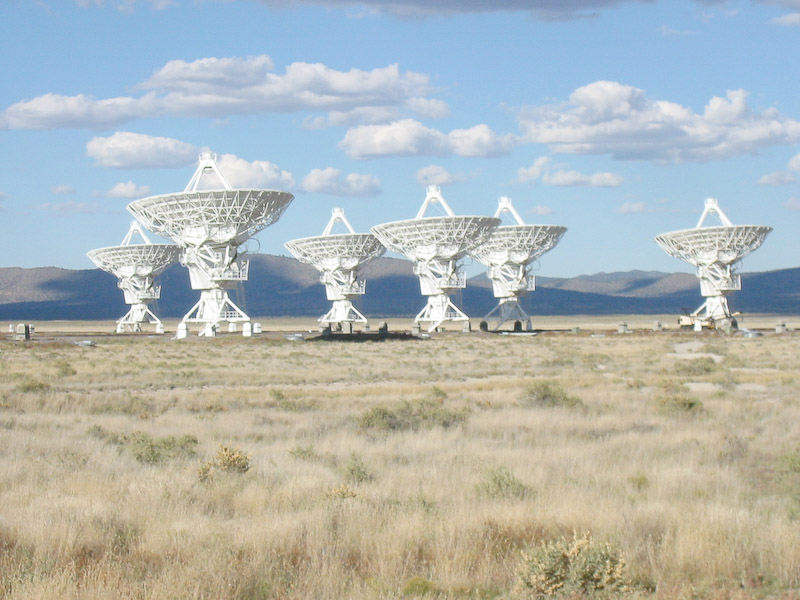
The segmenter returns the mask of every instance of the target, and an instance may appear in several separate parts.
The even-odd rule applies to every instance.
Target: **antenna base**
[[[468,316],[454,304],[448,295],[442,294],[429,296],[426,305],[418,315],[414,319],[414,323],[431,323],[427,330],[431,334],[446,321],[457,322],[469,322]]]

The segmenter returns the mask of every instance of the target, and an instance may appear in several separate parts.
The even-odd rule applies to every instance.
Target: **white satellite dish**
[[[248,279],[249,263],[238,254],[238,247],[261,230],[277,221],[294,198],[292,194],[286,192],[260,189],[233,189],[216,165],[216,155],[202,152],[197,170],[183,192],[154,196],[136,200],[128,205],[128,210],[151,231],[173,240],[183,248],[181,263],[189,269],[191,288],[202,291],[200,299],[183,318],[176,337],[185,337],[189,323],[201,323],[200,336],[214,336],[221,321],[246,323],[242,332],[248,335],[250,317],[228,297],[228,289]],[[217,188],[201,188],[202,179],[210,177],[217,179]]]
[[[525,323],[527,331],[532,329],[530,317],[522,308],[518,299],[527,292],[535,290],[535,277],[530,274],[530,265],[543,254],[555,247],[565,232],[566,227],[553,225],[527,225],[513,206],[510,198],[504,196],[499,199],[495,217],[500,217],[505,213],[510,214],[516,223],[515,225],[502,225],[493,230],[482,244],[477,246],[471,253],[475,258],[488,267],[487,274],[492,283],[494,296],[499,299],[498,305],[484,317],[488,321],[496,316],[495,331],[508,321],[519,321]]]
[[[327,299],[333,303],[332,308],[324,315],[317,320],[321,323],[330,324],[357,323],[368,324],[367,319],[353,306],[352,299],[365,293],[367,282],[357,277],[359,268],[383,253],[385,249],[378,239],[371,233],[360,234],[355,232],[341,208],[334,208],[329,222],[321,235],[293,240],[285,243],[285,247],[301,262],[312,265],[321,273],[320,280],[325,287]],[[345,226],[349,233],[334,234],[333,229],[337,222]]]
[[[418,276],[422,295],[428,296],[427,304],[415,319],[415,323],[429,323],[428,332],[434,331],[445,322],[469,322],[468,316],[452,302],[450,295],[466,286],[466,278],[458,262],[475,247],[481,243],[500,222],[500,218],[484,216],[456,216],[445,201],[438,186],[428,186],[425,200],[415,218],[376,225],[370,229],[387,248],[406,256],[414,262],[414,273]],[[439,204],[447,215],[439,217],[425,217],[426,212],[434,204]]]
[[[134,332],[139,332],[143,323],[156,324],[156,333],[163,333],[163,325],[159,318],[149,309],[149,303],[159,299],[161,295],[161,286],[155,285],[154,278],[179,259],[180,247],[170,244],[152,244],[137,221],[133,221],[121,245],[90,250],[87,255],[99,268],[118,277],[118,287],[123,290],[125,302],[131,307],[127,314],[117,321],[117,333],[122,333],[127,329]],[[131,244],[134,235],[138,235],[143,241],[139,244]]]
[[[772,227],[752,225],[733,225],[713,197],[705,200],[705,208],[695,228],[664,233],[655,237],[655,241],[670,255],[688,262],[697,268],[697,275],[701,284],[701,294],[707,299],[697,310],[681,318],[681,325],[693,326],[697,330],[707,327],[736,327],[736,321],[728,306],[727,295],[741,289],[741,276],[733,271],[733,266],[745,256],[760,247]],[[702,226],[710,214],[717,214],[722,226]]]

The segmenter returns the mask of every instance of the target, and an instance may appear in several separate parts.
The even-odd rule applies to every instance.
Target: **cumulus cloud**
[[[784,204],[785,208],[795,211],[800,211],[800,197],[792,197]]]
[[[67,195],[74,194],[76,190],[73,186],[64,184],[60,185],[56,185],[51,188],[51,192],[54,194],[63,195]]]
[[[743,90],[728,91],[725,97],[711,97],[701,114],[674,102],[649,99],[641,89],[612,81],[599,81],[576,89],[565,103],[526,109],[520,112],[519,119],[525,142],[548,144],[555,152],[583,154],[608,154],[622,160],[645,159],[666,162],[701,162],[755,152],[764,147],[800,142],[800,122],[785,117],[772,107],[758,113],[747,105],[747,93]]]
[[[441,166],[432,164],[418,170],[416,176],[417,182],[423,185],[445,185],[466,179],[465,175],[458,173],[452,173]]]
[[[788,13],[779,17],[773,18],[771,22],[784,26],[800,26],[800,12],[793,13]]]
[[[467,157],[486,156],[496,156],[510,153],[516,142],[514,136],[507,134],[497,134],[484,124],[477,125],[468,129],[456,129],[447,134],[429,127],[413,119],[404,119],[387,124],[377,125],[363,125],[349,129],[338,146],[349,156],[355,158],[371,158],[383,156],[402,156],[425,155],[445,156],[454,154]]]
[[[148,168],[171,168],[187,166],[195,162],[201,149],[195,146],[174,139],[122,131],[116,133],[109,137],[96,137],[87,142],[87,154],[94,159],[99,166],[125,169]]]
[[[799,171],[800,173],[800,154],[798,154],[791,159],[788,164],[788,168],[793,171]]]
[[[340,170],[332,167],[323,169],[314,169],[305,176],[302,183],[302,188],[308,192],[329,194],[339,196],[370,196],[380,194],[380,181],[376,176],[352,173],[343,177]]]
[[[647,206],[645,202],[626,202],[619,206],[616,211],[619,214],[635,214],[642,213],[647,211]]]
[[[554,21],[595,17],[603,10],[620,5],[643,2],[647,0],[574,0],[559,2],[551,0],[474,0],[467,2],[460,0],[438,0],[434,3],[427,0],[259,0],[267,6],[283,7],[301,4],[312,4],[336,8],[353,7],[362,7],[371,12],[387,14],[402,18],[420,18],[432,16],[450,16],[460,14],[469,14],[493,12],[524,12],[542,20]]]
[[[541,205],[537,205],[528,211],[528,215],[529,214],[540,216],[549,215],[554,213],[553,209],[549,207]]]
[[[218,166],[230,184],[234,187],[272,188],[281,189],[294,187],[294,179],[291,173],[268,161],[262,161],[258,160],[250,162],[231,154],[224,154],[218,158]]]
[[[147,185],[139,186],[132,181],[122,182],[115,185],[103,195],[109,198],[126,198],[131,199],[144,197],[150,195],[150,189]]]
[[[622,184],[623,178],[619,175],[608,172],[598,172],[590,175],[586,175],[574,170],[565,170],[553,164],[549,157],[544,156],[536,159],[531,166],[518,169],[517,174],[517,181],[521,183],[528,182],[534,182],[540,179],[544,184],[558,186],[617,187]]]
[[[365,71],[358,69],[339,71],[318,63],[295,62],[287,66],[283,73],[276,73],[270,56],[260,55],[251,57],[205,58],[193,61],[172,60],[135,88],[143,95],[103,99],[83,94],[68,96],[51,93],[17,102],[0,113],[0,128],[18,129],[91,128],[108,128],[143,117],[180,116],[222,118],[231,115],[307,111],[335,111],[352,116],[355,109],[377,109],[408,109],[427,116],[446,112],[446,104],[430,97],[429,76],[409,71],[401,72],[397,64]]]
[[[790,173],[786,171],[778,171],[762,176],[758,181],[759,184],[764,185],[777,186],[795,183],[795,177]]]

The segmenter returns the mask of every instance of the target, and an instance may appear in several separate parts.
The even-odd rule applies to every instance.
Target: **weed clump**
[[[227,447],[220,444],[214,461],[206,461],[200,464],[198,468],[198,478],[202,481],[207,481],[213,478],[215,472],[220,471],[230,473],[243,474],[249,471],[252,466],[251,457],[240,449]]]
[[[521,399],[521,405],[529,407],[555,407],[576,408],[584,406],[582,400],[578,397],[569,395],[561,386],[556,383],[549,381],[537,381],[527,387]]]
[[[703,409],[703,405],[700,400],[691,396],[683,394],[670,394],[660,396],[656,399],[656,403],[660,412],[668,414],[699,414]]]
[[[353,484],[358,484],[370,482],[375,479],[375,475],[367,466],[359,455],[355,453],[353,453],[350,460],[344,468],[344,474],[347,481]]]
[[[492,469],[486,472],[483,479],[477,486],[477,490],[480,494],[493,499],[500,499],[504,498],[517,499],[522,499],[529,495],[530,489],[505,468],[500,467]]]
[[[674,367],[673,372],[679,375],[688,376],[699,376],[706,375],[715,371],[718,370],[718,365],[711,357],[701,357],[690,360],[684,360],[677,363]]]
[[[408,580],[403,587],[401,592],[403,596],[423,596],[429,594],[438,594],[440,591],[438,587],[431,581],[421,576],[415,576]]]
[[[566,598],[602,594],[617,596],[630,590],[630,585],[625,575],[626,564],[620,553],[614,550],[607,544],[596,544],[591,537],[589,532],[579,535],[574,533],[571,540],[563,537],[550,542],[526,548],[516,569],[517,581],[514,591],[515,597],[526,598]]]
[[[431,399],[422,399],[414,401],[404,401],[400,404],[393,407],[379,406],[373,407],[362,414],[358,421],[358,426],[360,431],[396,432],[394,431],[429,429],[435,427],[447,428],[459,425],[466,421],[470,413],[469,408],[447,408],[441,400]]]
[[[127,447],[133,457],[139,462],[144,464],[155,465],[164,463],[174,459],[183,458],[191,458],[196,456],[196,448],[199,442],[195,436],[187,434],[182,436],[170,436],[155,438],[146,432],[138,431],[128,434],[121,434],[107,431],[98,425],[94,425],[86,432],[89,436],[104,440],[116,445]]]

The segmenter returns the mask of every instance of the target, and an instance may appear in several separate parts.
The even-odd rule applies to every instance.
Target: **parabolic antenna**
[[[471,253],[475,258],[488,267],[487,275],[492,281],[494,296],[499,299],[499,305],[484,317],[487,321],[496,315],[496,331],[506,322],[511,320],[525,322],[527,330],[531,330],[531,320],[519,303],[520,296],[535,289],[535,277],[529,273],[531,263],[555,246],[566,231],[566,227],[551,225],[526,225],[508,197],[501,197],[498,202],[498,209],[494,215],[499,218],[506,212],[516,221],[516,225],[502,225],[493,230],[484,242],[477,246]]]
[[[128,205],[128,210],[151,231],[173,240],[182,247],[181,263],[188,268],[192,289],[201,290],[201,298],[183,318],[176,337],[185,337],[188,323],[201,323],[200,336],[214,336],[221,321],[245,323],[243,334],[250,335],[249,318],[229,297],[227,290],[248,278],[249,262],[238,255],[238,247],[259,231],[277,221],[294,197],[288,192],[257,189],[233,189],[216,165],[216,155],[202,152],[197,170],[183,192],[154,196],[136,200]],[[215,178],[217,187],[200,187],[203,178]]]
[[[293,240],[285,243],[286,248],[301,262],[313,265],[321,273],[320,280],[325,287],[327,299],[334,303],[328,313],[318,319],[319,322],[328,324],[357,323],[367,324],[367,319],[352,305],[352,299],[365,293],[366,281],[358,278],[358,269],[374,258],[384,253],[385,249],[378,239],[371,233],[359,234],[354,231],[341,208],[334,208],[329,222],[321,235]],[[337,222],[342,223],[350,233],[336,234],[332,233],[334,227]]]
[[[133,221],[121,245],[90,250],[87,255],[99,268],[118,277],[118,287],[123,290],[125,302],[131,307],[127,314],[117,321],[117,333],[123,333],[126,327],[132,332],[140,332],[142,323],[156,324],[156,333],[163,333],[163,325],[159,319],[149,308],[148,303],[160,299],[161,287],[155,285],[154,278],[179,259],[180,247],[170,244],[152,244],[140,227],[139,222]],[[137,233],[142,240],[142,244],[132,244],[132,239]]]
[[[655,241],[670,255],[688,262],[697,268],[697,275],[701,284],[701,294],[707,299],[696,311],[681,320],[681,324],[692,325],[697,331],[705,327],[736,327],[736,321],[729,309],[726,296],[732,292],[741,289],[741,276],[733,272],[733,266],[745,256],[758,248],[772,228],[767,226],[745,225],[734,226],[713,197],[705,200],[705,207],[696,228],[669,232],[656,236]],[[723,225],[703,227],[704,220],[712,213],[717,215]]]
[[[484,216],[456,216],[444,199],[438,186],[428,186],[426,197],[415,219],[386,223],[374,226],[370,229],[387,248],[406,256],[414,262],[414,273],[418,276],[422,295],[428,296],[426,307],[415,317],[415,323],[429,323],[428,332],[436,330],[445,321],[468,322],[470,318],[450,300],[450,294],[467,286],[464,272],[460,270],[459,260],[483,241],[500,222],[500,218]],[[433,203],[438,203],[448,216],[441,217],[425,217],[426,212]]]

